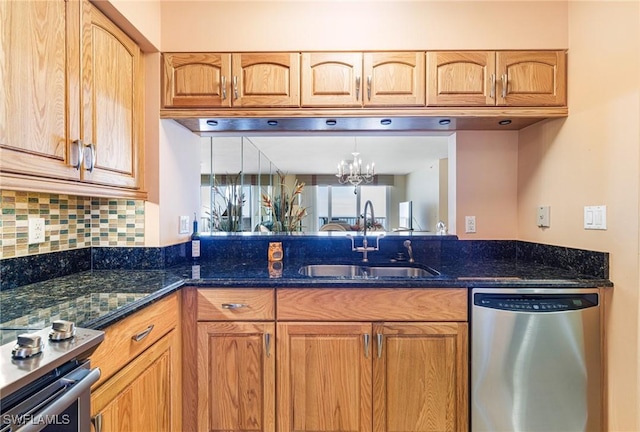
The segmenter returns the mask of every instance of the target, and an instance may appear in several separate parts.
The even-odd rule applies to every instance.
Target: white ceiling
[[[376,173],[402,175],[421,169],[434,161],[448,157],[448,134],[437,135],[433,133],[429,135],[353,135],[319,135],[307,134],[295,136],[289,135],[285,136],[217,137],[202,139],[202,173],[209,173],[211,164],[210,149],[210,140],[213,140],[214,162],[214,172],[218,174],[232,174],[242,171],[246,174],[268,172],[269,164],[265,157],[284,173],[306,174],[335,174],[338,164],[342,160],[349,161],[356,146],[364,165],[375,161]],[[243,148],[243,165],[241,165],[241,148]],[[260,152],[263,160],[258,161]]]

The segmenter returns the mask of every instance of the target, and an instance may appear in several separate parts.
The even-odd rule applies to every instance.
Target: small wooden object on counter
[[[270,262],[277,261],[281,261],[283,258],[283,254],[282,243],[280,242],[271,242],[269,243],[268,254],[268,259]]]

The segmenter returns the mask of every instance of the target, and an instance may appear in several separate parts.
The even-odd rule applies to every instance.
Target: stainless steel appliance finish
[[[0,346],[0,432],[54,431],[64,432],[71,431],[88,431],[90,427],[90,386],[100,378],[100,369],[91,369],[87,358],[104,338],[104,332],[100,331],[75,327],[72,322],[57,322],[53,329],[46,328],[27,334],[20,334],[17,341]]]
[[[473,432],[488,431],[566,432],[575,431],[602,431],[601,310],[598,289],[500,289],[480,288],[472,290],[471,319],[472,362],[471,373],[471,428]]]

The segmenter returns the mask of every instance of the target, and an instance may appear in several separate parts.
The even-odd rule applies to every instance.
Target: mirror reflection
[[[290,232],[359,231],[363,229],[363,212],[366,201],[370,200],[375,210],[375,221],[367,220],[367,230],[436,232],[437,222],[448,220],[449,135],[342,135],[309,133],[304,135],[230,136],[203,137],[201,141],[201,195],[200,232]]]

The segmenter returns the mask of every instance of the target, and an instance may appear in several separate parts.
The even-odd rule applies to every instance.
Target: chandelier
[[[349,183],[356,187],[362,183],[370,183],[373,181],[375,174],[375,163],[368,164],[364,168],[362,160],[359,156],[360,154],[357,150],[357,141],[354,146],[354,152],[351,153],[354,158],[350,161],[342,161],[338,164],[336,176],[340,184],[344,184]]]

